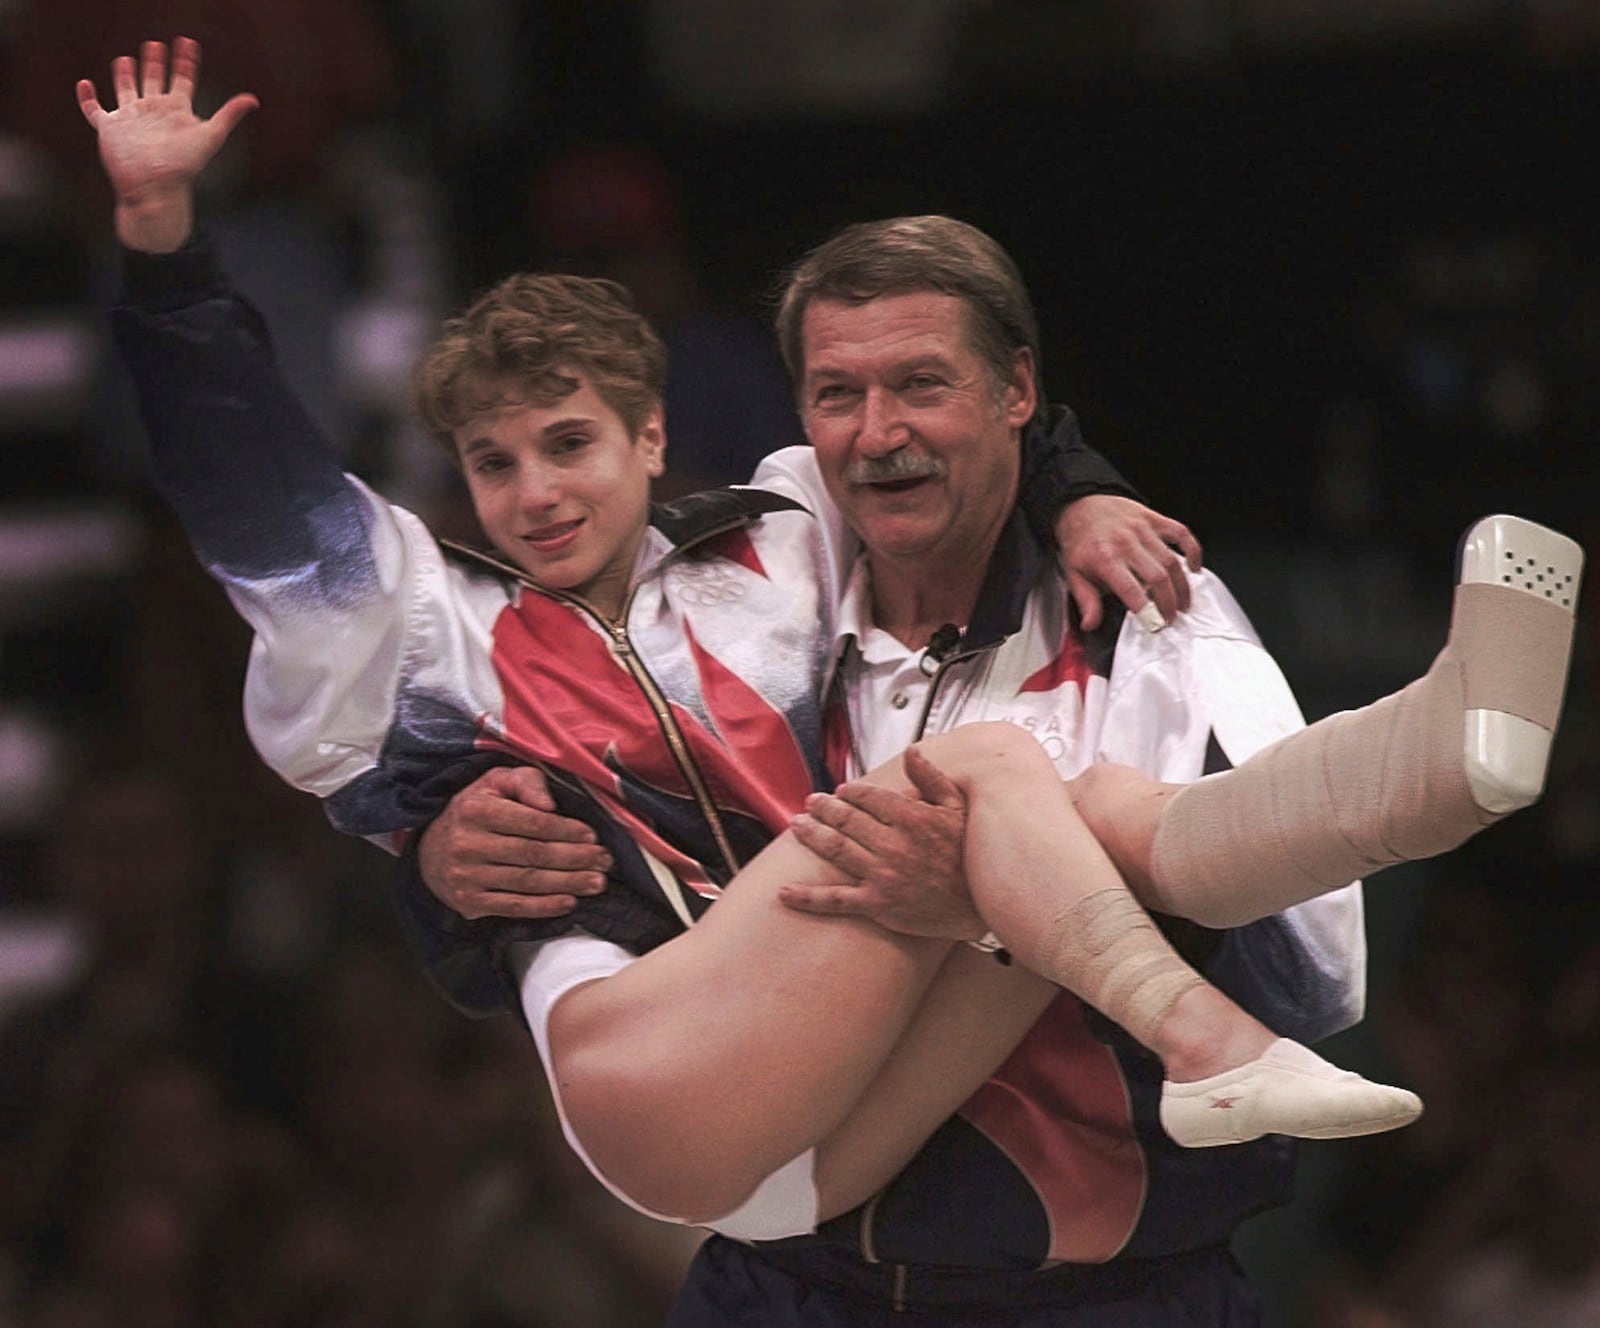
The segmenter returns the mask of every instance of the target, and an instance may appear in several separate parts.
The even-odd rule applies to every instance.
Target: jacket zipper
[[[610,638],[613,655],[631,676],[658,721],[658,726],[714,839],[731,879],[743,866],[733,848],[716,804],[663,693],[633,648],[625,626],[638,586],[630,590],[621,608],[618,621],[613,622],[582,597],[542,586],[513,564],[450,540],[440,542],[485,564],[535,592],[580,609],[601,626]],[[694,540],[695,545],[750,523],[749,518],[739,517],[702,533]],[[672,548],[651,570],[656,573],[693,545]]]
[[[657,718],[658,725],[711,831],[731,878],[738,873],[742,865],[734,851],[714,800],[665,697],[632,646],[624,624],[633,597],[631,591],[622,613],[623,622],[611,623],[596,614],[611,636],[613,653],[633,678]],[[592,613],[592,609],[575,598],[566,596]]]

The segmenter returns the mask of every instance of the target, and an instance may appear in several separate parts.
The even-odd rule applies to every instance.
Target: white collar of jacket
[[[993,648],[1021,629],[1029,598],[1042,576],[1053,574],[1054,554],[1041,547],[1019,509],[1014,509],[1000,535],[960,645],[961,653]],[[870,620],[870,584],[864,551],[855,564],[840,610],[832,657],[836,662],[859,641]],[[1119,602],[1107,601],[1104,625],[1093,634],[1094,642],[1104,642],[1107,659],[1120,627],[1123,611]]]
[[[782,495],[756,488],[736,486],[696,492],[664,504],[652,503],[650,530],[665,540],[668,552],[683,550],[712,537],[752,524],[768,514],[791,511],[810,513],[803,504]],[[492,551],[447,540],[439,540],[449,558],[491,568],[520,582],[529,582],[527,575]]]

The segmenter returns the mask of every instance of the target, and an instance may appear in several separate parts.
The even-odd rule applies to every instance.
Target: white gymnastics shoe
[[[1159,1118],[1166,1133],[1181,1146],[1199,1148],[1246,1142],[1270,1133],[1317,1139],[1358,1136],[1395,1129],[1415,1121],[1423,1111],[1421,1099],[1411,1091],[1375,1083],[1353,1072],[1339,1069],[1297,1042],[1280,1038],[1248,1064],[1195,1082],[1163,1084]]]

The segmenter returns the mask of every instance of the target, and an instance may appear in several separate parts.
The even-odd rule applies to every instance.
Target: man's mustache
[[[948,472],[947,462],[938,457],[898,450],[882,456],[856,459],[846,468],[844,479],[850,485],[865,485],[931,478],[943,478]]]

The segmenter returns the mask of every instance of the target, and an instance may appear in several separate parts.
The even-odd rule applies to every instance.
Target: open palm
[[[92,81],[80,80],[76,92],[82,113],[97,133],[102,163],[117,199],[130,200],[152,191],[188,186],[221,147],[238,123],[258,104],[251,94],[235,95],[209,120],[196,116],[192,103],[201,57],[199,43],[179,36],[172,45],[170,86],[168,80],[168,52],[164,42],[143,42],[137,63],[132,56],[119,57],[110,67],[117,108],[109,112],[99,101]]]

